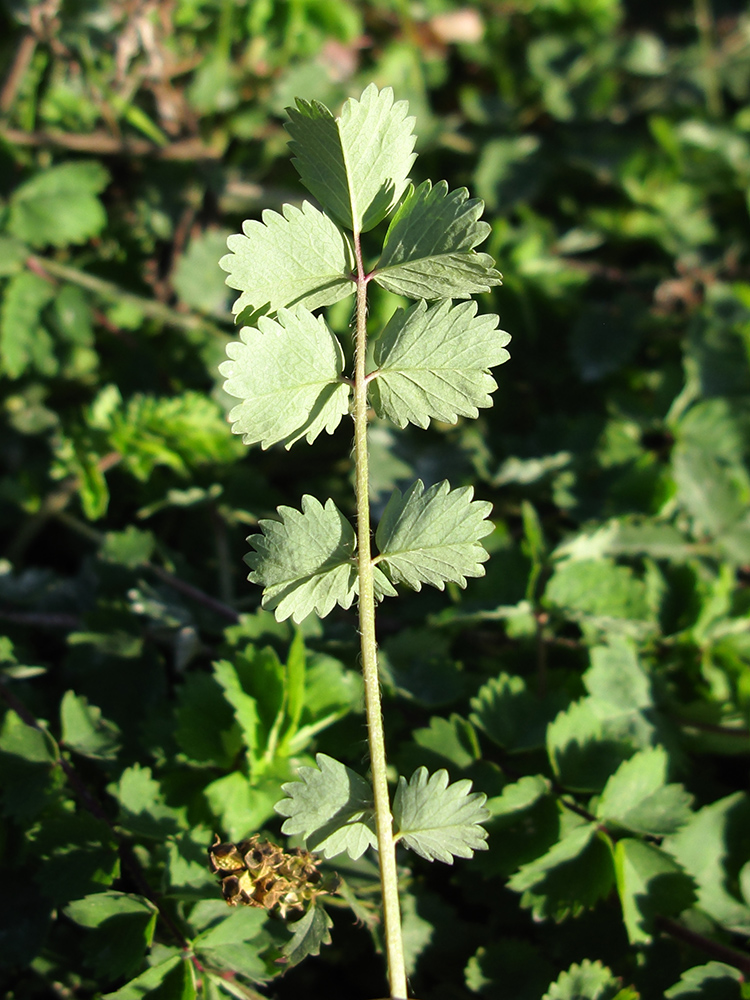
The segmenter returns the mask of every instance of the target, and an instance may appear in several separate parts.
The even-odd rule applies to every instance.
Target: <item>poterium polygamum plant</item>
[[[407,179],[415,159],[413,125],[406,102],[394,102],[392,91],[370,85],[358,100],[347,101],[338,119],[319,103],[298,100],[287,124],[299,177],[322,207],[284,205],[281,214],[269,210],[227,241],[231,252],[220,261],[230,286],[242,291],[234,307],[242,328],[221,368],[227,391],[242,400],[230,413],[233,429],[248,444],[291,446],[303,437],[310,443],[324,430],[331,434],[346,416],[353,417],[357,531],[333,502],[303,495],[300,508],[280,506],[277,518],[260,522],[261,533],[250,537],[250,580],[263,587],[263,605],[280,619],[327,615],[337,604],[348,609],[357,597],[372,784],[329,756],[318,754],[316,767],[303,768],[275,809],[286,818],[282,832],[303,835],[309,848],[329,858],[344,852],[357,859],[369,846],[378,848],[391,997],[407,997],[400,924],[395,847],[399,841],[425,858],[449,863],[486,847],[484,794],[471,792],[467,779],[450,784],[444,769],[430,776],[422,767],[408,780],[400,777],[392,805],[387,784],[376,647],[375,606],[403,583],[419,591],[425,582],[439,588],[482,575],[488,554],[479,541],[491,531],[490,503],[474,500],[472,488],[416,482],[403,493],[395,489],[377,526],[373,553],[368,498],[368,410],[400,427],[476,416],[497,386],[488,370],[506,360],[509,335],[498,330],[498,316],[479,314],[471,296],[501,282],[490,257],[475,250],[491,228],[479,220],[483,206],[464,189],[450,191],[445,182],[412,186]],[[367,355],[368,286],[373,283],[416,302],[394,312]],[[354,294],[354,372],[346,375],[343,347],[318,310]],[[379,258],[372,264],[364,260],[361,236],[390,218]]]

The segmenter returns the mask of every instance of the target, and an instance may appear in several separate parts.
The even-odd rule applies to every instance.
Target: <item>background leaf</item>
[[[11,199],[8,226],[12,234],[36,247],[43,247],[50,244],[57,247],[72,243],[81,243],[99,234],[107,222],[104,208],[98,196],[109,183],[109,174],[99,162],[91,160],[59,164],[37,174],[16,189]]]

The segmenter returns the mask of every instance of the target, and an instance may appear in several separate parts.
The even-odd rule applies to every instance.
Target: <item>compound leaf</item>
[[[401,428],[410,422],[426,429],[431,419],[455,423],[459,416],[477,418],[479,409],[493,405],[490,395],[498,386],[488,369],[507,360],[510,355],[504,346],[511,340],[509,334],[497,330],[498,316],[492,315],[476,316],[477,306],[474,302],[452,305],[449,300],[429,306],[424,300],[407,310],[396,310],[375,345],[371,390],[374,409],[378,415],[388,419]]]
[[[285,783],[282,788],[287,797],[275,805],[276,812],[287,817],[281,829],[287,835],[300,834],[305,838],[309,848],[329,859],[344,852],[354,859],[359,858],[368,847],[376,846],[377,839],[374,829],[374,818],[371,788],[364,779],[340,762],[320,752],[316,757],[317,767],[301,767],[298,772],[301,781]]]
[[[218,262],[229,274],[225,283],[242,292],[233,307],[240,323],[252,323],[258,316],[275,312],[280,308],[299,304],[310,310],[335,303],[355,291],[351,275],[354,261],[351,249],[345,236],[328,217],[305,201],[300,209],[290,205],[282,205],[282,214],[269,210],[262,212],[262,221],[248,220],[243,223],[243,234],[235,234],[226,239],[230,252]]]
[[[418,188],[410,187],[393,217],[387,232],[382,255],[373,273],[373,279],[384,288],[407,297],[428,299],[449,298],[466,298],[501,283],[501,275],[494,269],[492,257],[475,252],[473,248],[486,239],[490,231],[489,224],[478,221],[483,211],[483,203],[477,199],[469,199],[466,188],[449,191],[447,182],[441,181],[433,187],[430,181],[425,181]]]
[[[277,322],[265,317],[259,317],[257,329],[246,327],[240,331],[241,340],[227,344],[228,359],[218,369],[227,378],[224,387],[227,393],[242,400],[228,415],[234,434],[243,434],[243,442],[248,445],[260,442],[262,449],[281,441],[287,449],[304,435],[310,444],[324,430],[330,434],[335,430],[349,406],[349,386],[339,380],[345,362],[341,346],[323,319],[298,306],[295,310],[279,309]]]
[[[418,480],[403,495],[395,489],[384,511],[376,533],[379,555],[376,560],[392,584],[403,582],[419,592],[423,583],[428,583],[443,591],[446,582],[455,582],[465,588],[467,577],[479,577],[485,573],[482,564],[490,557],[478,540],[494,530],[488,519],[492,505],[485,501],[472,501],[473,490],[470,486],[452,490],[446,480],[425,490],[422,481]]]
[[[471,781],[464,778],[449,785],[448,771],[442,769],[429,776],[426,767],[419,767],[408,781],[401,776],[392,806],[398,839],[428,861],[439,860],[452,865],[454,857],[471,858],[475,850],[487,850],[487,832],[480,824],[491,816],[485,806],[486,794],[471,791]]]
[[[10,199],[9,232],[36,247],[51,245],[58,247],[83,242],[98,234],[106,225],[106,213],[97,195],[105,188],[109,180],[109,175],[102,165],[96,161],[70,162],[51,167],[39,173],[17,188]]]
[[[413,130],[415,119],[408,116],[408,101],[394,102],[393,90],[388,87],[380,91],[371,83],[358,100],[350,99],[344,104],[340,118],[335,118],[323,104],[296,99],[297,108],[287,108],[290,120],[286,127],[291,137],[290,146],[295,156],[293,161],[305,186],[342,225],[357,232],[368,231],[385,218],[406,188],[408,175],[416,156],[413,152],[415,141]]]
[[[660,746],[639,751],[620,765],[618,769],[608,780],[597,806],[596,815],[606,822],[613,822],[634,832],[657,836],[673,833],[691,818],[690,805],[692,798],[680,784],[666,784],[668,765],[667,752]]]
[[[304,495],[301,502],[302,512],[287,506],[278,507],[279,520],[263,520],[259,522],[262,533],[250,536],[247,540],[255,548],[244,558],[252,570],[247,579],[264,587],[262,602],[264,609],[273,610],[278,622],[291,616],[297,624],[314,611],[320,617],[325,617],[337,603],[344,608],[350,607],[356,593],[357,573],[353,558],[356,542],[354,529],[330,498],[324,506],[312,496]]]
[[[615,843],[613,851],[617,886],[622,906],[623,918],[631,944],[647,944],[651,942],[655,918],[659,916],[675,916],[695,902],[696,896],[693,881],[677,862],[661,849],[651,844],[632,838],[624,838]]]

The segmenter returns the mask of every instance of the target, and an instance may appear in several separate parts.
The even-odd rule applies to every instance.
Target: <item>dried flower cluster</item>
[[[336,892],[341,881],[334,873],[324,878],[318,869],[321,859],[309,852],[298,848],[286,853],[277,845],[256,835],[239,843],[221,842],[218,837],[209,849],[209,868],[220,876],[222,894],[229,905],[242,904],[272,910],[275,906],[283,918],[292,910],[303,910],[318,895]]]

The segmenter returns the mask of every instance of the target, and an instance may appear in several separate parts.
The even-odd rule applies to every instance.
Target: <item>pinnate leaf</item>
[[[359,858],[368,847],[376,846],[371,788],[364,779],[340,762],[320,752],[316,757],[317,767],[300,767],[299,772],[300,781],[287,783],[281,786],[287,797],[276,804],[275,811],[286,818],[281,831],[288,835],[300,834],[305,838],[310,849],[330,858],[345,852],[353,859]]]
[[[488,519],[492,504],[484,501],[472,501],[473,491],[471,487],[451,489],[446,480],[425,490],[422,481],[418,480],[402,495],[398,489],[394,491],[385,509],[376,533],[379,565],[392,584],[402,582],[418,591],[424,582],[443,590],[446,582],[455,582],[465,588],[467,577],[479,577],[485,573],[482,564],[490,557],[478,540],[494,530]]]
[[[290,146],[295,156],[293,161],[305,186],[340,224],[359,232],[368,231],[384,219],[405,189],[409,172],[416,157],[413,151],[415,140],[413,133],[414,118],[408,117],[408,102],[394,102],[393,90],[387,87],[380,91],[371,83],[358,100],[350,99],[344,104],[340,118],[335,118],[323,104],[297,99],[297,107],[287,109],[290,119],[286,127],[291,137]]]
[[[667,785],[668,755],[661,746],[638,751],[632,758],[623,762],[615,773],[609,778],[597,805],[597,816],[607,822],[612,822],[638,833],[658,836],[672,833],[689,820],[691,815],[690,804],[692,798],[682,785],[676,784]]]
[[[349,406],[349,386],[340,381],[344,360],[340,344],[321,317],[317,317],[300,306],[293,310],[280,309],[277,322],[265,317],[259,317],[257,329],[246,327],[240,331],[241,340],[227,345],[228,359],[218,369],[226,377],[225,390],[243,401],[229,412],[233,433],[242,434],[245,445],[260,443],[264,449],[280,441],[287,449],[304,435],[310,444],[324,430],[330,434],[335,430]]]
[[[465,298],[501,283],[501,275],[494,269],[492,258],[473,249],[489,235],[490,225],[479,221],[484,206],[480,200],[468,198],[468,191],[463,188],[450,192],[444,180],[434,186],[427,180],[417,188],[410,188],[393,217],[386,235],[383,252],[373,273],[373,279],[387,290],[413,298],[433,299],[442,298]]]
[[[448,772],[442,769],[429,776],[426,767],[419,767],[408,782],[401,776],[392,806],[398,839],[428,861],[439,860],[452,865],[454,857],[471,858],[475,850],[487,850],[487,832],[480,824],[491,816],[485,805],[486,794],[471,791],[471,782],[466,778],[450,784]]]
[[[45,169],[16,189],[11,198],[8,230],[14,235],[36,247],[50,245],[58,247],[83,242],[98,234],[106,225],[106,213],[97,195],[106,187],[110,176],[98,161],[77,162],[72,161]]]
[[[233,307],[240,323],[253,323],[257,316],[276,312],[280,308],[299,304],[311,310],[334,303],[355,291],[351,275],[354,261],[351,249],[345,236],[328,217],[305,201],[300,208],[284,204],[281,214],[268,210],[262,213],[262,221],[248,220],[243,223],[243,234],[235,234],[226,239],[230,252],[218,262],[229,274],[225,283],[242,292]]]
[[[323,505],[310,495],[302,497],[302,512],[287,506],[278,507],[279,520],[263,520],[259,522],[262,533],[250,536],[247,541],[255,548],[245,558],[252,571],[247,579],[263,586],[263,608],[273,611],[278,622],[290,617],[298,623],[313,612],[324,618],[337,603],[344,608],[350,607],[356,593],[357,577],[356,566],[353,561],[356,539],[353,527],[330,499]]]
[[[505,347],[511,338],[508,334],[497,330],[498,317],[494,315],[477,316],[476,302],[462,303],[452,306],[449,300],[430,306],[423,300],[408,310],[396,310],[375,345],[371,390],[374,409],[379,416],[389,419],[401,428],[410,422],[426,429],[431,418],[454,423],[460,416],[477,418],[479,408],[492,406],[490,394],[498,387],[487,369],[507,361],[509,354]]]

